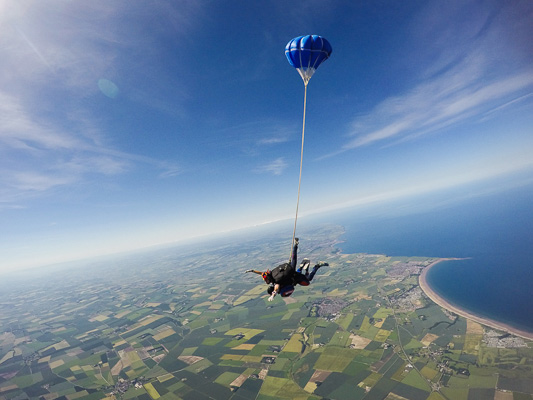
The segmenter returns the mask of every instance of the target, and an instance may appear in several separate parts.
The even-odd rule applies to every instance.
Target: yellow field
[[[401,381],[406,377],[410,370],[408,369],[406,369],[406,363],[404,363],[401,367],[396,370],[391,378],[392,379],[397,381]]]
[[[126,343],[128,343],[124,340],[120,340],[118,341],[112,345],[115,347],[117,347],[122,345]]]
[[[12,351],[10,351],[4,355],[2,359],[0,359],[0,364],[1,364],[6,361],[10,359],[14,356],[14,352]]]
[[[256,296],[266,292],[266,286],[263,284],[261,284],[256,286],[247,292],[246,295],[252,296]]]
[[[181,356],[192,356],[194,353],[198,348],[199,347],[188,347],[190,348],[186,348],[182,351]]]
[[[68,342],[66,340],[62,340],[61,342],[54,344],[42,350],[43,352],[51,348],[55,348],[56,351],[67,348],[70,346]]]
[[[132,310],[127,310],[123,311],[115,315],[115,318],[119,319],[132,312],[130,311]]]
[[[373,324],[375,327],[380,329],[385,321],[384,319],[382,320],[377,322]]]
[[[245,302],[258,297],[258,296],[262,294],[266,294],[266,286],[262,284],[256,286],[238,298],[233,302],[233,305],[236,306],[245,303]]]
[[[51,359],[51,356],[49,355],[45,357],[44,357],[40,359],[39,359],[38,363],[47,362]],[[1,365],[1,360],[0,363]]]
[[[388,308],[383,307],[379,309],[378,309],[374,315],[373,316],[374,319],[384,319],[393,314],[393,310]]]
[[[291,318],[293,313],[299,310],[295,309],[291,309],[286,312],[282,318],[282,320],[286,320]],[[290,296],[289,298],[284,298],[283,297],[284,301],[289,299],[293,300],[295,300],[296,299],[291,299]],[[287,304],[290,304],[288,303],[290,302],[286,301]]]
[[[219,358],[222,360],[229,360],[240,361],[243,356],[242,355],[230,354],[224,354]]]
[[[354,315],[352,314],[346,314],[348,315],[343,315],[340,319],[339,317],[338,323],[344,330],[348,330],[348,328],[353,319]]]
[[[257,297],[258,296],[253,296],[243,295],[238,298],[233,302],[233,306],[237,306],[243,304],[248,301],[253,299]]]
[[[151,383],[148,383],[144,385],[145,390],[146,390],[152,399],[158,399],[160,396],[156,389],[155,389]]]
[[[365,332],[369,329],[371,325],[370,322],[369,317],[365,315],[364,319],[359,330]]]
[[[467,334],[465,338],[465,341],[463,351],[466,353],[470,354],[477,355],[477,354],[479,350],[479,346],[483,336],[482,334]]]
[[[315,389],[316,391],[317,385],[315,382],[309,382],[305,385],[304,390],[310,393],[313,393]]]
[[[170,336],[176,332],[173,329],[169,328],[153,336],[153,339],[158,341],[169,336]]]
[[[348,293],[347,290],[340,290],[336,288],[337,289],[332,290],[329,294],[331,296],[343,296],[347,294]]]
[[[255,344],[248,344],[244,343],[238,346],[233,348],[235,350],[252,350],[255,346]]]
[[[153,315],[155,316],[150,316],[146,317],[142,320],[139,322],[141,326],[145,326],[150,324],[164,317],[163,315]]]
[[[205,301],[207,302],[204,302],[194,305],[193,308],[204,307],[210,306],[212,303],[209,301]]]
[[[52,369],[56,368],[64,364],[64,362],[61,358],[60,360],[52,361],[54,362],[49,363],[49,367]]]
[[[373,387],[378,381],[382,376],[383,375],[373,372],[370,375],[357,385],[360,387],[364,389],[367,387]]]
[[[375,341],[380,342],[385,342],[385,341],[389,336],[391,333],[391,331],[380,329],[376,335],[374,339]]]
[[[302,345],[301,340],[303,339],[301,334],[294,334],[290,339],[289,341],[282,350],[282,352],[289,352],[300,353],[302,350]]]

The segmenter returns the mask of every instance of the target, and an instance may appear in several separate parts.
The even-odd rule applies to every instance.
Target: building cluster
[[[349,303],[344,300],[337,298],[323,298],[315,301],[313,304],[316,308],[317,317],[321,317],[329,320],[333,320],[337,318],[341,315],[341,311]]]
[[[401,262],[391,266],[391,268],[387,270],[387,275],[391,278],[398,278],[396,279],[404,278],[411,275],[419,275],[421,270],[424,266],[417,262],[409,262],[405,263]]]
[[[420,308],[421,300],[423,292],[422,292],[421,288],[417,286],[410,290],[404,293],[400,296],[396,298],[391,298],[390,301],[392,305],[396,307],[399,311],[406,312],[414,311],[415,309]]]
[[[486,330],[483,337],[483,341],[488,347],[499,348],[512,348],[527,347],[526,342],[522,338],[508,334],[502,334],[497,332],[493,330]]]

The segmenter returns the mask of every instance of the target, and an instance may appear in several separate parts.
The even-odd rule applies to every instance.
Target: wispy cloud
[[[75,122],[70,121],[68,125],[72,125],[70,129],[65,127],[65,121],[59,123],[34,115],[22,105],[18,98],[0,92],[0,176],[0,182],[6,188],[24,191],[43,191],[57,186],[78,182],[86,174],[116,175],[129,171],[137,164],[148,164],[160,170],[163,177],[176,175],[180,170],[175,164],[140,155],[122,152],[104,144],[96,126],[89,121],[79,117]]]
[[[355,119],[347,136],[351,138],[337,153],[375,143],[390,144],[408,140],[464,122],[473,117],[479,118],[490,110],[496,112],[515,102],[527,99],[527,94],[533,87],[533,70],[529,63],[518,62],[520,51],[511,49],[512,45],[506,46],[510,39],[505,31],[504,16],[480,12],[478,16],[466,19],[456,14],[465,10],[456,8],[454,12],[448,11],[449,15],[437,14],[440,24],[427,24],[417,28],[417,39],[427,36],[424,45],[433,40],[438,43],[439,54],[435,54],[431,46],[416,48],[423,56],[419,55],[413,62],[419,62],[423,67],[419,75],[419,82],[409,90],[399,95],[383,99],[369,114]],[[429,14],[437,15],[436,9],[425,13],[426,21]]]
[[[481,115],[494,106],[495,102],[498,104],[507,103],[510,96],[519,96],[520,91],[531,89],[533,85],[533,70],[513,76],[502,78],[493,82],[481,84],[481,78],[474,79],[461,73],[464,65],[460,65],[445,75],[431,81],[423,83],[405,95],[387,99],[377,106],[370,115],[354,122],[351,136],[357,136],[342,147],[344,151],[387,139],[408,139],[439,130],[466,120],[472,116]]]
[[[283,137],[279,136],[277,137],[273,137],[263,138],[258,141],[258,144],[261,145],[273,145],[287,142],[288,141],[288,137]]]
[[[219,148],[226,148],[237,149],[243,153],[250,156],[255,156],[267,148],[273,148],[277,145],[285,143],[298,137],[298,128],[287,122],[269,118],[267,119],[250,121],[221,128],[217,128],[218,134],[213,136],[209,137],[209,145]]]
[[[271,173],[275,175],[281,175],[288,165],[284,158],[280,157],[265,165],[258,167],[254,170],[257,173]]]
[[[109,177],[129,172],[141,165],[153,167],[155,175],[164,178],[181,173],[181,169],[174,163],[120,150],[97,116],[88,106],[93,96],[102,96],[98,84],[104,78],[126,80],[120,73],[123,62],[117,56],[134,51],[155,52],[150,35],[158,35],[157,29],[171,30],[181,38],[191,29],[198,6],[184,4],[178,10],[163,3],[151,6],[149,11],[161,17],[148,34],[136,28],[136,24],[123,24],[122,19],[125,14],[131,20],[146,13],[146,7],[131,3],[79,2],[53,0],[47,4],[27,1],[13,2],[0,0],[0,46],[2,53],[0,68],[0,161],[0,203],[5,207],[15,207],[13,203],[60,186],[75,185],[89,176],[99,175]],[[155,108],[160,108],[157,96],[143,94],[143,88],[136,87],[131,96],[133,101],[153,102]],[[131,65],[127,70],[133,74]]]

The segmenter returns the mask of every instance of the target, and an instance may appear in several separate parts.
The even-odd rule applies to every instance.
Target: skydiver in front
[[[270,296],[267,301],[273,301],[274,297],[279,294],[283,297],[288,297],[294,292],[296,283],[304,286],[308,286],[314,277],[319,268],[323,266],[328,266],[329,264],[325,262],[319,262],[309,272],[310,260],[305,258],[296,270],[297,260],[297,253],[299,241],[296,237],[291,256],[291,262],[282,264],[270,271],[263,272],[254,270],[248,270],[245,272],[253,272],[262,275],[264,281],[269,285],[267,292]]]

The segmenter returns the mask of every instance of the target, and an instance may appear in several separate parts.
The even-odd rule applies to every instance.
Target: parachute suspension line
[[[296,208],[296,212],[292,239],[291,250],[289,261],[292,260],[294,244],[295,240],[296,232],[296,228],[298,216],[299,203],[301,182],[303,161],[304,142],[305,130],[306,111],[306,107],[307,87],[308,81],[304,80],[304,88],[305,86],[304,95],[303,117],[302,136],[301,151],[300,168],[299,175],[298,192]]]

